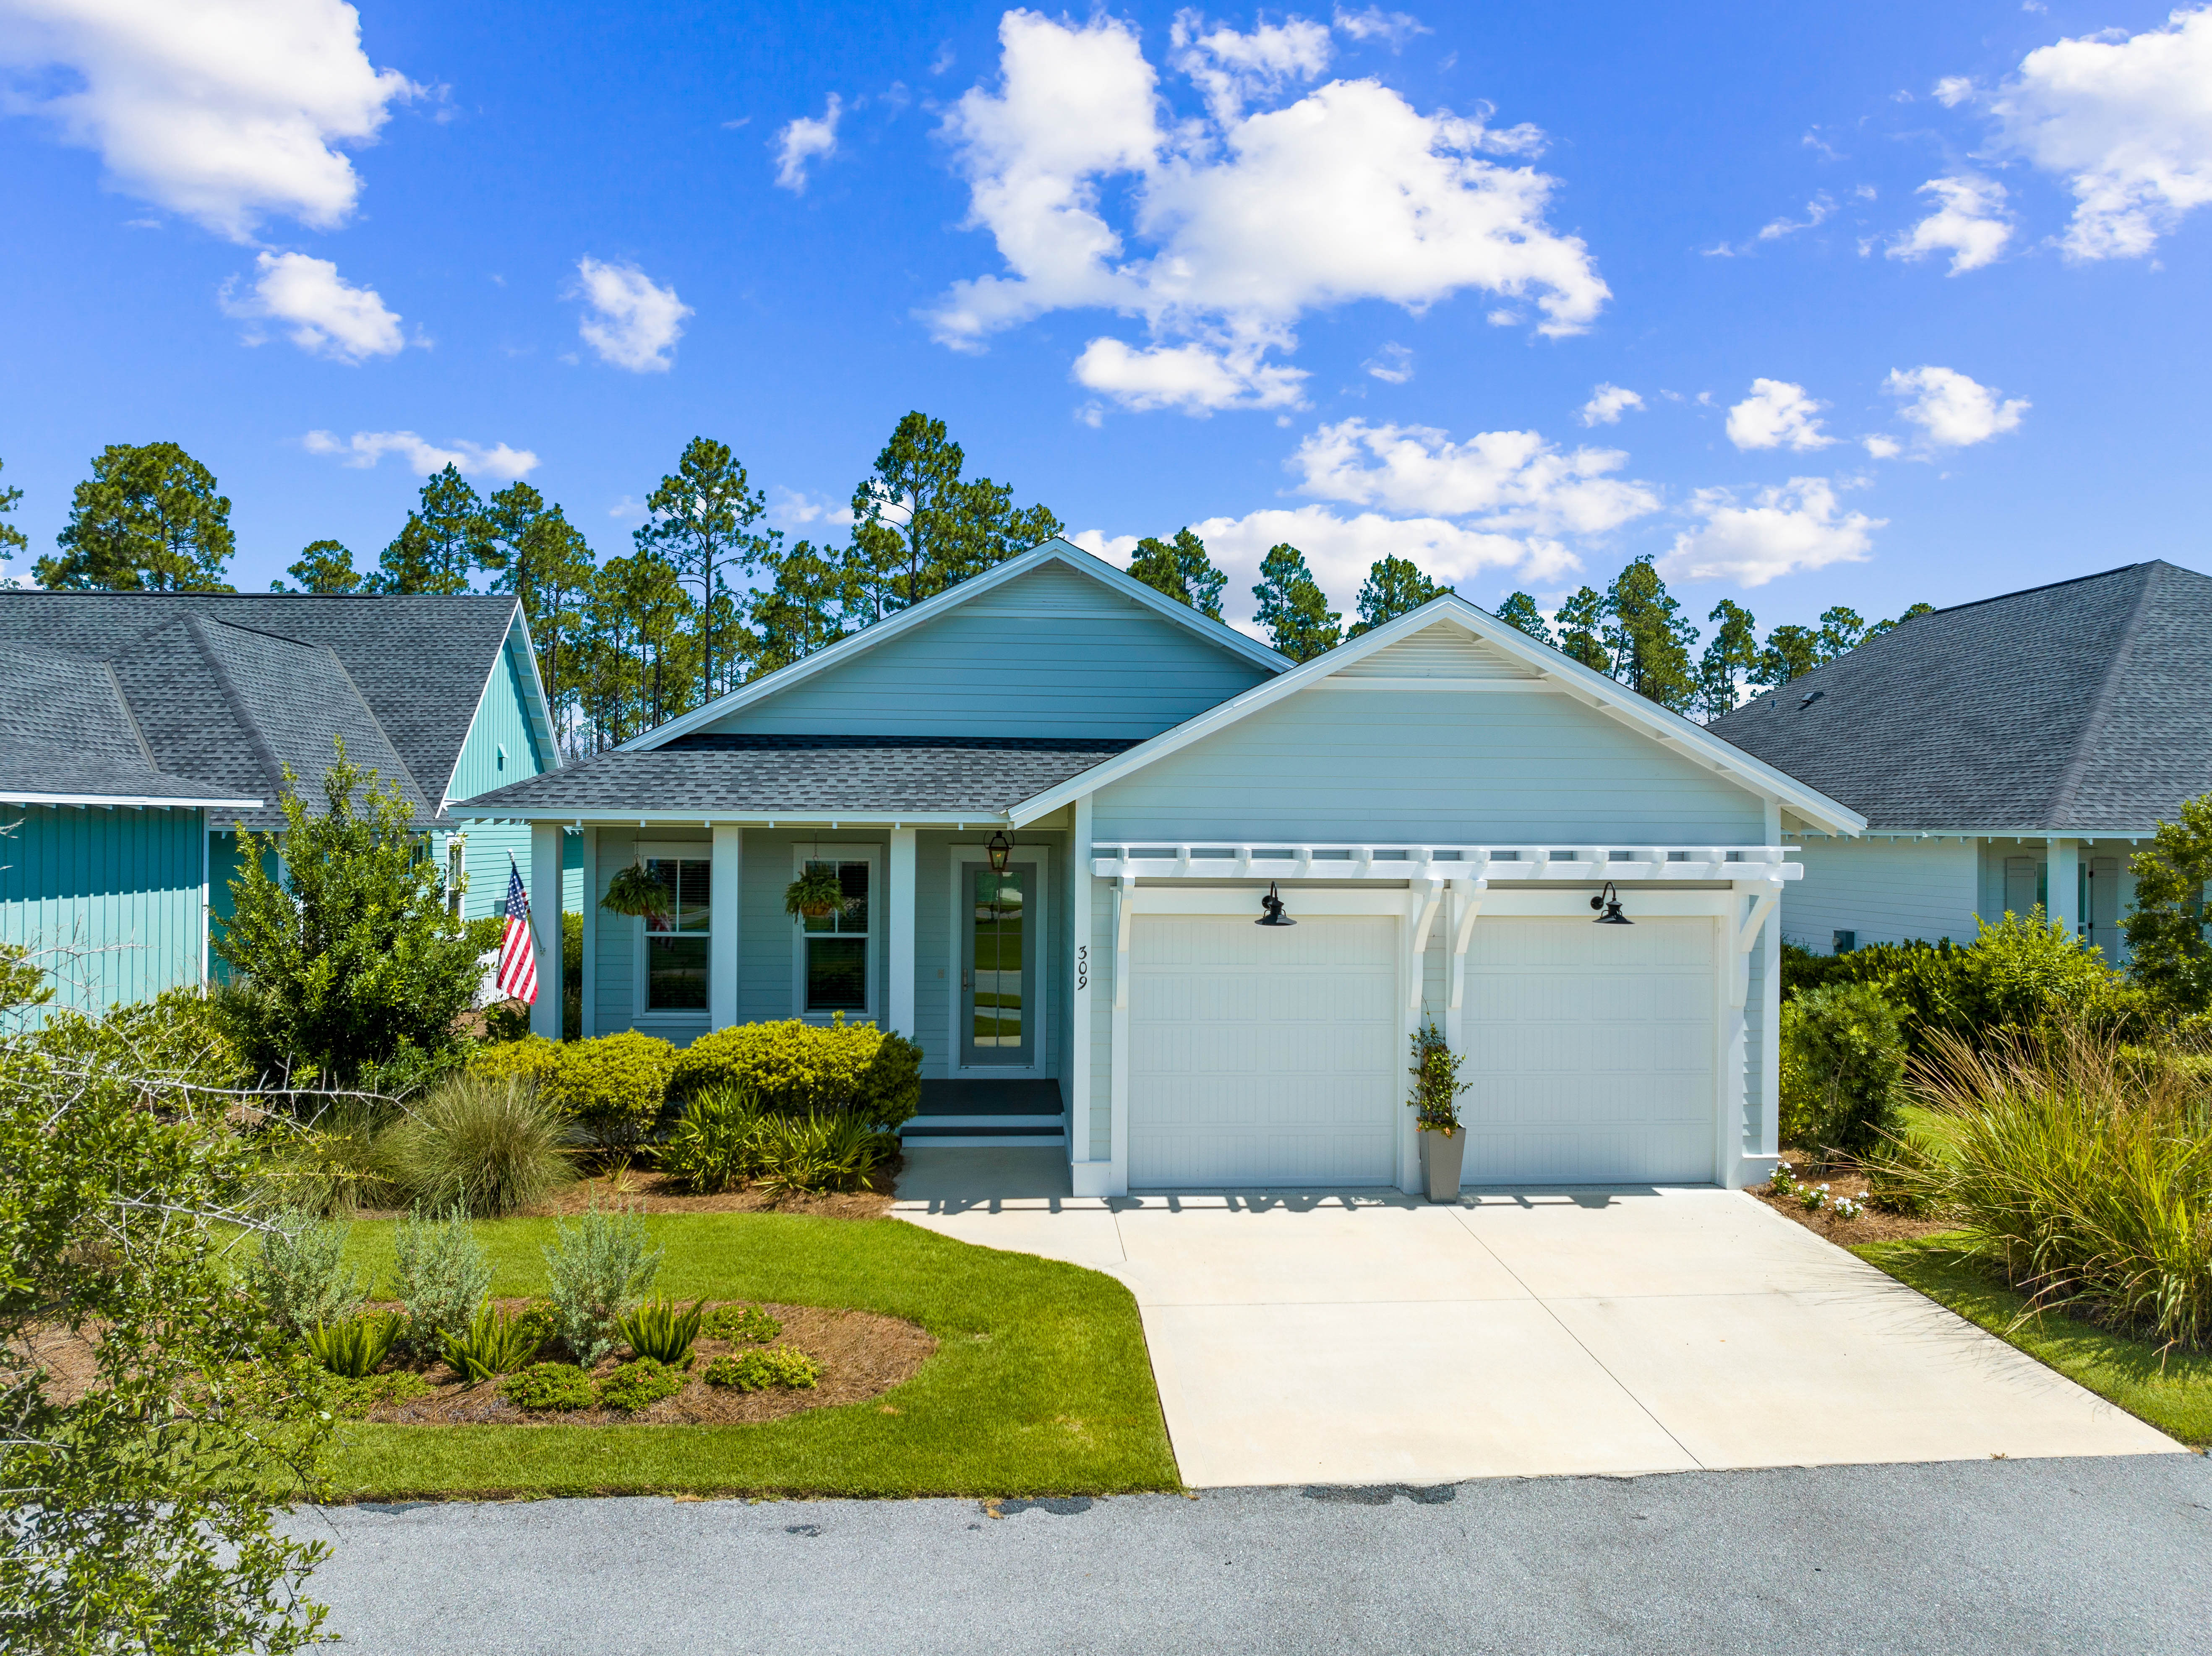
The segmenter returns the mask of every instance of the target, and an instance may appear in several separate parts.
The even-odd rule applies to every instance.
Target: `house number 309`
[[[1088,953],[1087,945],[1079,945],[1077,962],[1077,978],[1076,987],[1079,992],[1087,988],[1088,975],[1087,957]]]

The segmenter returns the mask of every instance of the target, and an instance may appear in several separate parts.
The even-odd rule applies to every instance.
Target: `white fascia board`
[[[142,809],[262,809],[266,802],[258,798],[197,798],[150,796],[53,794],[0,790],[0,803],[59,807],[104,807]]]
[[[1042,794],[1021,802],[1008,814],[1016,826],[1063,806],[1079,794],[1093,792],[1339,672],[1368,655],[1444,619],[1453,620],[1478,638],[1559,682],[1568,694],[1679,749],[1684,755],[1754,793],[1771,798],[1809,822],[1839,833],[1857,834],[1866,828],[1864,817],[1609,678],[1526,635],[1456,595],[1448,593],[1352,640],[1299,665]]]
[[[1006,811],[980,809],[970,811],[888,811],[874,810],[833,812],[817,808],[795,808],[787,810],[622,810],[538,807],[527,809],[503,808],[470,810],[464,804],[447,814],[455,821],[482,822],[556,822],[568,827],[621,828],[654,824],[732,824],[796,828],[842,827],[1003,827],[1012,825]]]
[[[1869,840],[2011,840],[2039,842],[2051,840],[2148,840],[2156,837],[2156,823],[2139,827],[2088,828],[2039,827],[2026,828],[1947,827],[1928,828],[1868,828],[1849,836],[1814,829],[1804,830],[1819,837],[1854,837]]]
[[[823,649],[617,746],[616,751],[651,750],[752,704],[767,699],[944,615],[967,602],[1048,563],[1058,561],[1138,604],[1189,629],[1275,674],[1291,666],[1288,659],[1237,630],[1190,609],[1069,543],[1055,538]]]

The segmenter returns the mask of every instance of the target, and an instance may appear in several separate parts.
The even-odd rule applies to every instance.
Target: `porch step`
[[[1065,1131],[1058,1128],[1018,1132],[1006,1132],[993,1129],[955,1129],[945,1131],[927,1127],[918,1132],[915,1129],[918,1123],[909,1123],[901,1134],[902,1146],[907,1149],[1063,1148],[1066,1143]]]
[[[901,1131],[908,1135],[919,1131],[936,1133],[955,1129],[1008,1132],[1039,1130],[1058,1132],[1064,1129],[1065,1119],[1061,1114],[981,1112],[957,1113],[922,1113],[909,1119]]]
[[[923,1081],[919,1112],[901,1128],[902,1143],[908,1148],[1054,1148],[1066,1145],[1066,1117],[1058,1084],[1051,1080],[976,1078]]]

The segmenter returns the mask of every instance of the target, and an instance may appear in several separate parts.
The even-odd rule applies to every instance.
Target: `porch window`
[[[646,859],[646,870],[665,889],[664,913],[646,920],[647,1010],[653,1011],[705,1011],[708,1005],[711,861],[703,858],[653,858]]]
[[[801,1006],[806,1014],[866,1013],[869,1008],[872,928],[872,858],[810,856],[801,864],[801,871],[833,870],[839,882],[842,900],[838,910],[820,918],[801,917]]]

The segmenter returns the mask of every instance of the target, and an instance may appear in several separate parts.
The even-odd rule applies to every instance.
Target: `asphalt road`
[[[1483,1482],[1425,1490],[1273,1489],[1039,1502],[675,1501],[662,1498],[350,1507],[296,1514],[293,1528],[335,1544],[314,1584],[348,1649],[362,1653],[804,1653],[1114,1652],[1635,1653],[1929,1653],[2203,1652],[2212,1648],[2212,1464],[2191,1455]]]

